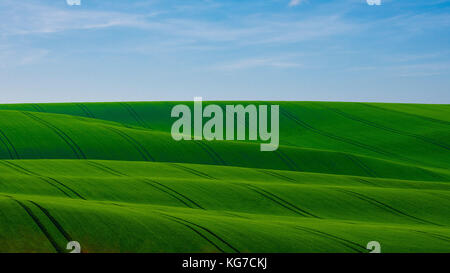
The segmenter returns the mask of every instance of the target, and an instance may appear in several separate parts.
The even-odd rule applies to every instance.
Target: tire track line
[[[155,161],[154,159],[146,149],[140,143],[130,136],[124,132],[118,129],[110,127],[104,126],[103,127],[105,128],[113,132],[114,132],[120,136],[124,139],[135,148],[145,161]]]
[[[226,166],[227,164],[226,163],[217,152],[214,151],[210,146],[203,142],[199,141],[194,141],[195,145],[196,144],[203,150],[215,161],[221,165],[222,165]]]
[[[74,153],[77,158],[80,159],[86,159],[86,157],[84,153],[78,145],[65,133],[60,129],[48,122],[36,116],[29,112],[20,111],[24,114],[24,115],[47,127],[50,129],[62,139],[71,149]]]
[[[298,166],[295,161],[294,161],[285,153],[280,149],[278,149],[274,152],[277,154],[282,158],[284,158],[288,163],[289,161],[288,165],[291,164],[291,169],[295,171],[301,171],[301,170]]]
[[[62,226],[48,211],[48,210],[41,206],[37,203],[29,200],[29,202],[33,204],[44,213],[53,224],[64,237],[68,242],[72,241],[72,237],[69,234]]]
[[[39,219],[31,210],[31,209],[21,202],[9,196],[10,198],[16,202],[25,210],[29,217],[31,217],[34,223],[38,226],[40,230],[51,244],[56,251],[56,252],[61,253],[63,252],[62,248],[60,248],[56,241],[45,226],[42,223]]]
[[[450,243],[450,237],[448,237],[444,235],[437,234],[429,232],[422,231],[418,231],[416,230],[415,232],[428,235],[428,236],[439,239],[448,243]]]
[[[76,105],[85,113],[86,117],[91,118],[95,118],[95,117],[92,113],[87,107],[87,106],[81,103],[77,103]]]
[[[46,112],[39,106],[41,105],[36,104],[32,104],[32,107],[38,112]]]
[[[268,199],[291,211],[295,213],[304,217],[308,217],[319,218],[321,218],[307,211],[296,206],[289,202],[274,194],[252,185],[246,184],[245,184],[249,189],[254,191]]]
[[[364,179],[358,178],[355,180],[363,184],[375,187],[380,187],[380,186],[374,183]]]
[[[104,172],[120,177],[127,176],[127,175],[113,169],[98,162],[94,162],[94,161],[87,160],[86,163],[91,166],[101,170]]]
[[[187,203],[181,199],[167,191],[160,188],[154,185],[153,184],[146,181],[143,181],[144,184],[145,182],[145,184],[150,186],[162,192],[163,192],[168,195],[180,202],[184,205],[189,208],[192,208],[192,206],[191,206]]]
[[[3,131],[0,128],[0,141],[3,143],[7,150],[9,154],[11,159],[20,159],[16,149],[12,143]],[[12,152],[11,150],[12,148]]]
[[[169,165],[182,170],[200,177],[213,180],[217,180],[217,179],[204,173],[193,169],[185,166],[179,165],[175,163],[166,163]]]
[[[145,124],[145,123],[140,117],[137,113],[132,107],[132,106],[127,103],[123,102],[121,102],[120,105],[122,105],[128,112],[138,123],[141,127],[149,129],[151,129],[150,127]]]
[[[323,106],[324,108],[329,109],[334,112],[348,119],[379,129],[400,135],[409,137],[414,138],[441,148],[448,150],[450,150],[450,147],[446,145],[445,144],[423,136],[412,133],[406,132],[385,126],[353,115],[331,107]]]
[[[357,157],[350,154],[344,153],[342,153],[342,154],[357,166],[363,170],[366,174],[372,177],[377,177],[377,176],[373,170],[371,169],[366,165],[358,158]]]
[[[48,177],[46,178],[36,173],[26,169],[18,165],[11,162],[5,161],[0,161],[2,164],[24,175],[34,177],[40,180],[45,182],[58,190],[66,196],[70,198],[72,198],[69,194],[60,188],[56,185],[47,180],[48,179],[49,179],[57,183],[71,191],[80,198],[86,200],[78,194],[73,190],[63,184],[55,179]]]
[[[368,196],[348,190],[340,189],[336,189],[336,190],[347,194],[369,203],[383,209],[392,213],[399,216],[403,216],[412,219],[419,222],[423,224],[429,224],[438,226],[442,226],[441,225],[422,219],[408,214],[401,211],[388,205]]]
[[[354,140],[339,136],[333,134],[316,128],[304,122],[293,115],[287,111],[280,109],[280,113],[293,121],[302,127],[323,136],[348,144],[355,146],[386,156],[407,159],[403,157],[390,152],[385,151],[379,148],[362,143]],[[408,159],[406,160],[413,161]]]
[[[264,174],[269,175],[276,178],[289,182],[297,182],[297,181],[293,179],[278,173],[272,171],[259,169],[255,169],[256,171]]]
[[[450,122],[449,122],[442,120],[424,116],[414,114],[406,112],[390,109],[385,108],[381,107],[366,103],[359,103],[362,105],[380,110],[386,111],[389,112],[393,112],[399,114],[415,117],[421,119],[432,122],[446,125],[450,125]]]
[[[46,177],[49,179],[62,186],[74,194],[78,197],[83,200],[87,200],[86,199],[74,190],[63,183],[53,178],[49,177]]]
[[[189,225],[177,220],[171,218],[164,214],[160,214],[171,221],[175,222],[184,226],[188,228],[197,234],[205,240],[212,245],[218,250],[223,253],[225,253],[225,251],[212,241],[209,239],[204,235],[194,228]]]
[[[187,200],[193,204],[197,207],[201,209],[205,209],[204,208],[190,198],[167,186],[163,184],[153,180],[149,179],[145,178],[147,179],[143,179],[149,183],[153,183],[158,185],[178,195]],[[178,199],[176,196],[174,196],[171,194],[172,196]],[[187,205],[190,207],[192,206]],[[169,192],[168,194],[170,194]],[[184,201],[183,203],[185,203]]]
[[[362,253],[367,252],[365,248],[363,246],[351,241],[334,235],[317,230],[309,228],[297,226],[296,225],[295,229],[301,230],[320,237],[328,238],[337,243],[353,250],[357,252],[358,253]],[[359,250],[363,248],[363,251]]]
[[[211,235],[226,245],[230,248],[237,253],[240,253],[240,251],[234,247],[229,243],[210,230],[202,226],[184,219],[174,216],[161,213],[161,214],[166,216],[167,217],[173,218],[183,222],[187,224],[189,224],[199,228],[203,230]]]

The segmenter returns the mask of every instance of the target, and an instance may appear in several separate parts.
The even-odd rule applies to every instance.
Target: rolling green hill
[[[382,252],[450,252],[450,105],[307,102],[272,102],[280,105],[280,148],[274,152],[260,152],[259,143],[246,141],[174,141],[169,132],[174,120],[170,115],[171,108],[180,102],[129,102],[125,103],[12,104],[0,106],[0,252],[66,252],[66,243],[73,240],[80,242],[83,252],[368,252],[366,246],[369,241],[380,241]],[[211,102],[224,107],[228,102]],[[242,102],[258,104],[266,102]]]

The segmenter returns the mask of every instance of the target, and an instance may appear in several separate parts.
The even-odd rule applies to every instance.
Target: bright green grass
[[[21,104],[0,106],[0,252],[65,252],[65,244],[71,240],[79,241],[84,252],[365,252],[368,241],[380,241],[383,252],[450,252],[450,107],[445,105],[374,104],[360,103],[280,102],[280,132],[281,146],[277,152],[260,152],[258,143],[232,141],[197,142],[193,141],[175,142],[170,135],[170,109],[177,103],[160,102],[154,103]]]

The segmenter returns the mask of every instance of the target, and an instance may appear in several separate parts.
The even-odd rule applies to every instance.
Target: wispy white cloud
[[[4,35],[21,35],[45,33],[51,33],[62,32],[67,30],[92,29],[98,29],[119,26],[138,27],[143,25],[148,17],[152,16],[152,14],[144,15],[140,15],[117,12],[90,11],[84,10],[64,9],[50,6],[42,5],[20,1],[6,1],[0,3],[0,32]]]
[[[243,59],[217,65],[213,67],[214,69],[221,70],[231,71],[244,69],[261,68],[293,68],[303,66],[300,63],[291,61],[284,60],[283,58],[249,58],[247,59]]]
[[[272,16],[250,16],[236,17],[234,24],[218,21],[207,21],[183,18],[172,18],[168,16],[161,18],[157,17],[159,11],[149,14],[141,14],[106,11],[64,9],[51,6],[38,5],[20,1],[10,1],[6,0],[0,4],[0,32],[4,35],[23,35],[64,32],[70,30],[103,29],[115,27],[126,27],[139,29],[154,34],[159,37],[181,39],[194,41],[200,44],[209,43],[233,42],[239,44],[291,43],[331,35],[337,35],[343,32],[351,30],[352,26],[338,16],[327,16],[304,18],[288,18]]]
[[[290,7],[297,6],[304,2],[304,0],[291,0],[288,5]]]
[[[8,68],[34,64],[39,62],[46,58],[50,53],[48,50],[44,49],[23,48],[19,48],[15,46],[0,44],[0,68]]]

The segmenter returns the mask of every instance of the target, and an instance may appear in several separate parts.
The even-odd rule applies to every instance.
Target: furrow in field
[[[78,193],[74,190],[61,182],[53,178],[49,177],[47,177],[47,178],[56,183],[60,185],[68,190],[74,194],[78,197],[83,200],[86,200],[86,198],[85,198]]]
[[[39,104],[32,104],[32,107],[38,112],[45,112],[41,107]]]
[[[296,180],[283,175],[272,171],[271,170],[255,169],[258,171],[267,175],[283,180],[289,182],[297,182]]]
[[[280,149],[274,151],[275,155],[280,158],[291,171],[300,171],[300,169],[296,163],[289,157]]]
[[[27,116],[50,129],[56,134],[71,148],[75,155],[78,159],[82,159],[80,158],[86,159],[85,155],[79,146],[65,133],[60,129],[48,122],[40,118],[29,112],[22,111],[23,114]]]
[[[39,177],[40,175],[25,168],[14,163],[10,161],[2,160],[0,160],[0,164],[2,164],[22,174],[26,175],[35,176]]]
[[[245,186],[251,190],[270,200],[283,207],[301,216],[306,217],[310,217],[319,218],[321,217],[316,216],[311,213],[299,208],[296,206],[273,194],[253,185],[246,184]]]
[[[183,170],[187,172],[203,178],[210,179],[216,180],[214,179],[217,179],[205,173],[194,169],[186,166],[181,165],[174,163],[166,163],[169,164],[169,165],[179,169]]]
[[[429,144],[442,148],[446,150],[450,150],[450,147],[441,142],[435,140],[424,136],[422,136],[415,134],[406,132],[396,129],[385,126],[356,116],[342,111],[331,107],[328,107],[324,106],[324,108],[329,109],[334,112],[350,120],[356,121],[378,129],[393,133],[400,135],[417,139]]]
[[[165,189],[170,191],[184,199],[191,203],[196,207],[201,208],[199,209],[204,209],[204,208],[190,198],[183,194],[178,192],[171,188],[166,185],[165,185],[154,180],[148,179],[144,179],[149,183],[151,183],[159,185],[161,187],[165,188]],[[168,193],[169,194],[178,199],[177,197],[172,194]],[[190,206],[188,205],[188,207],[192,207]],[[184,202],[183,202],[183,203],[187,204]]]
[[[192,208],[192,206],[190,205],[182,199],[178,197],[172,193],[155,185],[154,184],[147,181],[143,181],[145,184],[150,186],[158,190],[159,191],[163,192],[168,195],[180,202],[184,205],[189,208]]]
[[[210,146],[205,143],[201,141],[194,141],[195,145],[196,144],[203,150],[215,161],[220,165],[224,166],[228,165],[227,164],[218,153],[213,150]]]
[[[342,154],[349,159],[351,161],[357,166],[361,168],[369,177],[377,177],[377,176],[373,170],[371,169],[360,160],[356,157],[350,154],[344,153]]]
[[[144,146],[143,146],[136,140],[124,132],[116,128],[110,127],[105,127],[107,126],[103,127],[119,135],[129,143],[133,146],[134,146],[137,151],[141,154],[142,158],[146,161],[155,161],[155,159],[150,154]]]
[[[104,172],[111,174],[118,177],[126,176],[128,176],[124,174],[100,163],[96,161],[95,161],[87,160],[89,161],[84,161],[88,164],[93,167],[103,171]]]
[[[319,231],[318,230],[304,227],[296,226],[295,228],[299,230],[301,230],[317,236],[326,238],[344,246],[345,247],[350,249],[358,253],[362,253],[366,252],[366,250],[363,246],[356,243],[339,237],[331,234]]]
[[[23,203],[14,198],[10,197],[13,200],[18,203],[20,207],[22,207],[25,211],[31,218],[33,221],[39,228],[56,251],[57,252],[62,254],[63,250],[57,243],[55,239],[49,231],[42,223],[37,216],[33,213],[29,207],[28,207]]]
[[[123,102],[124,103],[120,103],[121,106],[125,108],[128,112],[136,121],[139,125],[140,126],[144,128],[150,129],[152,129],[145,124],[145,123],[139,116],[132,107],[132,106],[127,103]]]
[[[166,215],[162,214],[164,216],[171,221],[182,225],[186,227],[194,232],[217,249],[220,252],[225,253],[225,252],[222,248],[212,241],[207,237],[200,232],[195,228],[181,221],[176,220],[171,218]]]
[[[11,159],[20,159],[19,154],[18,154],[16,149],[12,143],[3,131],[0,128],[0,140],[3,144],[7,150],[9,155]]]
[[[425,224],[429,224],[438,226],[442,226],[441,225],[422,219],[408,214],[403,212],[388,205],[377,200],[362,194],[351,191],[350,190],[338,189],[338,191],[340,191],[357,198],[365,201],[388,211],[394,214],[403,216],[414,220],[419,222],[420,223]]]
[[[443,235],[433,233],[429,232],[421,231],[415,231],[422,234],[425,234],[434,238],[436,238],[440,240],[444,241],[448,243],[450,243],[450,237]]]
[[[92,113],[87,107],[87,106],[81,103],[77,103],[76,105],[85,113],[86,117],[95,119],[95,117]]]
[[[205,231],[209,234],[211,235],[227,246],[235,252],[238,253],[240,253],[240,251],[234,247],[228,242],[209,229],[204,227],[200,225],[184,219],[175,216],[164,214],[161,213],[161,214],[166,216],[167,217],[173,218],[183,222],[187,224],[189,224],[199,228]]]
[[[446,125],[450,125],[450,122],[442,120],[424,116],[420,115],[418,115],[402,111],[395,110],[382,107],[367,103],[359,103],[362,105],[372,108],[385,111],[387,112],[391,112],[401,114],[407,116],[413,117],[428,121],[440,124]]]
[[[408,159],[403,156],[398,155],[384,150],[380,148],[362,143],[358,141],[339,136],[316,128],[312,126],[301,120],[297,117],[285,110],[280,109],[281,114],[285,116],[304,128],[314,132],[325,137],[339,141],[345,143],[358,147],[377,153],[381,155],[391,157],[408,160],[408,161],[417,162],[414,160]]]
[[[48,210],[43,207],[37,203],[33,201],[28,201],[31,202],[33,204],[44,213],[47,217],[53,224],[64,237],[67,241],[68,242],[72,241],[72,237],[69,234],[62,226],[48,211]]]

